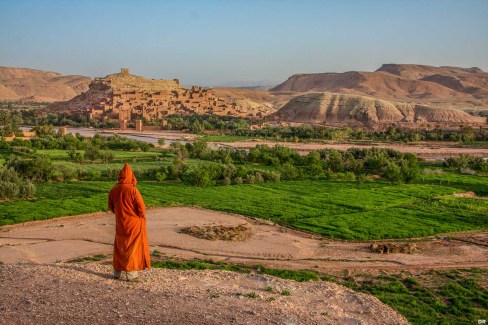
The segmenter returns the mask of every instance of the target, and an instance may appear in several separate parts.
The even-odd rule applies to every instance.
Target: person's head
[[[118,177],[118,183],[121,184],[131,184],[135,186],[137,184],[137,180],[129,164],[125,163],[124,167],[121,170]]]

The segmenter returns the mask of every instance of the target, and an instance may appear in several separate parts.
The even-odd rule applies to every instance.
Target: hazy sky
[[[488,72],[488,0],[447,0],[429,1],[401,0],[274,1],[270,0],[172,1],[73,0],[53,1],[0,0],[0,65],[35,68],[69,74],[101,76],[118,71],[122,67],[129,67],[132,73],[148,77],[166,79],[179,78],[183,84],[219,85],[232,81],[264,81],[281,82],[294,73],[327,72],[341,72],[353,70],[373,71],[383,63],[409,63],[471,67],[477,66]]]

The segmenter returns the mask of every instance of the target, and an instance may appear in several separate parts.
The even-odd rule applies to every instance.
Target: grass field
[[[161,183],[146,181],[141,176],[138,186],[148,207],[169,206],[195,206],[271,220],[284,225],[334,238],[358,240],[417,237],[449,232],[488,228],[488,200],[468,197],[453,197],[454,193],[472,191],[481,196],[488,196],[488,177],[446,173],[440,174],[420,174],[415,184],[397,185],[378,181],[361,184],[354,182],[337,182],[320,180],[286,181],[272,183],[219,186],[203,188],[172,182]],[[100,181],[49,182],[36,184],[37,192],[34,199],[0,202],[0,225],[10,224],[107,210],[106,203],[109,190],[116,180],[109,181],[105,171],[120,169],[125,161],[129,161],[135,171],[142,171],[157,168],[170,163],[170,159],[157,160],[161,152],[141,152],[113,151],[116,161],[109,163],[77,163],[68,161],[67,150],[38,150],[37,153],[50,155],[55,163],[80,168],[88,172],[98,171],[103,175]],[[191,166],[200,161],[188,158],[187,164]],[[0,150],[0,156],[6,156],[8,152]],[[253,166],[259,168],[273,168],[270,166]],[[427,164],[421,168],[430,168]]]
[[[453,186],[435,184],[436,179],[429,180],[432,184],[393,185],[376,182],[359,185],[350,182],[306,181],[296,181],[250,185],[219,186],[202,188],[173,183],[139,182],[138,186],[148,207],[190,205],[267,219],[286,225],[320,234],[332,238],[355,240],[416,237],[448,232],[475,229],[486,229],[488,225],[488,201],[479,199],[451,197],[452,193],[458,193],[470,188],[469,180],[476,177],[471,176],[458,179],[456,184],[465,184],[463,189]],[[0,224],[9,224],[106,210],[107,194],[114,182],[72,182],[68,183],[42,183],[37,185],[36,199],[27,201],[23,200],[0,203]]]
[[[160,152],[152,151],[143,152],[139,151],[129,151],[114,150],[110,151],[114,154],[114,160],[128,160],[137,159],[141,160],[148,159],[153,159],[161,154]],[[51,149],[47,150],[39,150],[39,149],[35,152],[40,155],[46,155],[50,156],[54,160],[69,160],[68,150],[55,150]],[[77,150],[77,152],[83,153],[83,150]]]
[[[472,197],[454,197],[453,194],[471,191],[480,196],[488,196],[488,177],[450,173],[445,169],[443,174],[420,174],[414,184],[398,185],[377,181],[360,184],[353,182],[339,182],[320,180],[284,181],[274,183],[216,186],[203,188],[172,182],[156,183],[139,179],[138,187],[148,207],[182,206],[195,206],[270,220],[284,225],[338,239],[359,240],[418,237],[442,233],[476,229],[488,229],[488,199]],[[348,276],[330,276],[307,270],[298,271],[270,269],[263,267],[236,265],[206,261],[189,261],[159,260],[152,266],[182,269],[218,269],[243,272],[258,272],[298,281],[317,280],[326,280],[340,283],[358,291],[373,295],[400,312],[413,324],[466,324],[475,323],[477,319],[486,319],[488,307],[487,270],[433,271],[417,275],[405,273],[388,276],[363,275],[352,278]],[[109,189],[115,184],[114,180],[98,181],[52,182],[35,184],[37,189],[34,200],[0,201],[0,226],[4,225],[107,210],[107,200]],[[115,161],[108,163],[88,163],[78,164],[67,160],[67,152],[63,150],[38,150],[37,153],[50,155],[55,165],[68,165],[88,171],[101,171],[103,179],[108,179],[104,174],[107,170],[120,169],[125,161],[130,162],[134,170],[143,171],[169,164],[171,160],[157,161],[158,152],[132,152],[114,151]],[[0,164],[9,153],[0,149]],[[187,159],[188,165],[197,164],[195,159]],[[422,168],[441,167],[425,163]],[[270,166],[252,166],[263,169],[274,168]],[[104,259],[101,255],[88,260]]]

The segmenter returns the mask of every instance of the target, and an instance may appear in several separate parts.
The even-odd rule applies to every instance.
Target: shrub
[[[34,184],[27,180],[25,181],[24,181],[20,184],[19,193],[19,197],[24,198],[31,198],[34,196],[36,189]]]
[[[136,169],[133,169],[133,173],[136,178],[141,178],[144,172],[142,172],[144,171],[138,168],[134,168]]]
[[[222,170],[222,175],[224,178],[228,178],[231,179],[236,175],[237,171],[236,167],[232,164],[224,164]]]
[[[282,290],[281,293],[282,296],[291,296],[292,294],[290,290],[285,288],[285,289]]]
[[[76,169],[69,166],[63,165],[58,165],[54,166],[50,175],[50,179],[52,180],[59,181],[63,181],[72,180],[76,178],[77,177],[77,173]]]
[[[5,166],[8,168],[13,168],[20,177],[29,179],[32,181],[45,181],[49,180],[52,169],[52,165],[50,157],[48,156],[35,155],[32,159],[23,159],[15,155],[11,155],[6,159]]]
[[[289,163],[285,163],[278,168],[278,170],[280,174],[282,179],[287,180],[293,180],[299,177],[299,173],[296,167]]]
[[[393,162],[389,162],[387,166],[383,168],[383,176],[388,180],[393,183],[397,183],[402,181],[402,177],[401,168]]]
[[[159,182],[163,182],[167,177],[167,174],[163,172],[157,172],[155,175],[155,179]]]
[[[182,176],[188,169],[187,165],[185,164],[183,160],[177,157],[176,157],[170,166],[168,166],[167,170],[168,178],[173,179],[181,179]]]
[[[227,177],[225,177],[222,183],[223,185],[228,186],[226,185],[231,185],[231,179]]]
[[[221,175],[221,166],[217,164],[201,164],[194,167],[185,177],[186,181],[192,184],[200,187],[204,187],[214,185]]]
[[[35,132],[37,136],[54,136],[56,132],[55,131],[53,126],[51,125],[39,125],[41,126],[36,126],[31,130]]]
[[[255,175],[251,174],[248,174],[246,177],[246,182],[250,184],[254,184],[256,183],[256,179]]]
[[[19,185],[17,182],[9,181],[11,182],[4,181],[0,181],[0,198],[3,199],[15,198],[18,197],[20,190]]]
[[[97,170],[93,170],[91,171],[84,171],[82,178],[82,179],[87,180],[99,180],[101,177],[101,172]]]
[[[261,173],[259,172],[257,172],[255,173],[256,183],[263,183],[264,181],[264,179]]]
[[[107,150],[105,151],[100,152],[100,159],[104,162],[108,163],[113,161],[115,156],[114,156],[113,152]]]
[[[364,174],[360,174],[356,176],[356,182],[359,184],[364,184],[367,180],[367,176]]]
[[[92,144],[88,144],[85,149],[84,157],[89,160],[92,161],[94,161],[100,158],[101,156],[100,148],[97,146]]]
[[[78,163],[82,163],[85,159],[85,154],[82,152],[78,152],[74,149],[72,149],[68,151],[67,152],[71,160]]]
[[[275,182],[279,182],[280,180],[280,175],[278,172],[272,171],[264,171],[262,174],[264,178],[265,181]]]
[[[32,149],[27,147],[17,146],[13,146],[9,149],[11,149],[13,153],[26,154],[33,154],[36,152]]]
[[[416,178],[418,174],[418,170],[416,166],[415,165],[413,166],[408,162],[406,160],[402,160],[400,164],[401,176],[404,183],[412,183]]]
[[[355,174],[352,172],[346,172],[344,176],[344,180],[347,181],[354,181],[356,178]]]
[[[28,198],[32,197],[35,193],[35,186],[29,181],[21,178],[15,170],[12,168],[1,167],[0,170],[0,199],[24,198]]]
[[[111,179],[117,179],[120,172],[119,169],[115,168],[110,169],[110,168],[106,170],[107,177]]]

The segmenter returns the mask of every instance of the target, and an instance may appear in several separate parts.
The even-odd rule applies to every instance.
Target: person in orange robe
[[[150,259],[149,248],[146,229],[146,222],[145,205],[141,195],[136,186],[137,181],[130,166],[126,163],[120,172],[118,178],[118,183],[110,190],[108,201],[108,208],[115,214],[116,224],[116,232],[114,244],[113,266],[114,270],[114,277],[120,279],[123,274],[124,279],[130,281],[137,281],[137,271],[143,270],[150,267]]]

